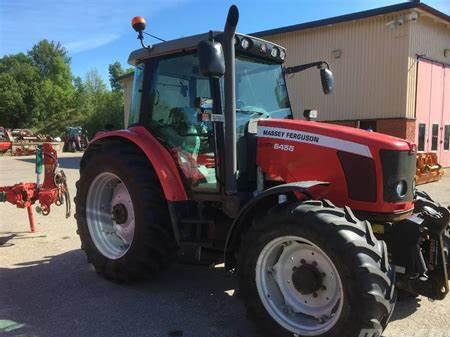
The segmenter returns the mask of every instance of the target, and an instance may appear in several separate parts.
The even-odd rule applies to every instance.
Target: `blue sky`
[[[238,28],[240,32],[247,33],[314,20],[383,6],[400,2],[385,0],[257,0],[226,0],[222,1],[214,0],[89,0],[0,0],[0,56],[29,50],[34,43],[44,38],[61,42],[69,51],[72,61],[72,68],[74,75],[83,77],[88,70],[97,69],[106,81],[108,64],[118,60],[125,66],[130,51],[139,47],[135,32],[131,29],[130,21],[133,16],[140,15],[147,19],[147,31],[165,39],[170,39],[207,31],[211,29],[222,29],[228,8],[233,3],[239,6],[240,20]],[[446,13],[450,13],[450,0],[427,0],[426,3]]]

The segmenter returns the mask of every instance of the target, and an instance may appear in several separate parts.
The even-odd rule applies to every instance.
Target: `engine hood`
[[[334,148],[334,149],[357,154],[367,157],[371,157],[374,155],[373,151],[378,151],[382,149],[400,151],[410,151],[414,149],[414,144],[405,140],[387,135],[355,128],[319,122],[299,120],[273,119],[258,120],[258,136],[283,140],[305,143],[316,144],[320,146]]]
[[[257,141],[256,162],[267,179],[287,183],[303,181],[321,181],[330,183],[330,189],[326,197],[340,207],[347,206],[361,213],[371,214],[371,219],[399,219],[410,214],[413,208],[413,194],[416,157],[414,152],[415,145],[405,140],[378,133],[338,125],[300,120],[262,119],[257,122]],[[397,193],[399,183],[402,183],[402,193]]]

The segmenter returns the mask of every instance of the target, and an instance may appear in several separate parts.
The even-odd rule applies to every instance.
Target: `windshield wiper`
[[[236,112],[246,113],[245,114],[251,115],[256,114],[260,115],[264,115],[268,114],[268,113],[260,111],[251,110],[243,109],[238,109],[237,107]]]

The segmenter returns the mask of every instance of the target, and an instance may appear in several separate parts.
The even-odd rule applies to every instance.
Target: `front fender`
[[[253,217],[257,214],[262,214],[259,210],[263,209],[267,210],[268,208],[265,202],[269,201],[275,196],[286,194],[301,193],[308,199],[313,199],[314,195],[326,193],[325,189],[331,184],[327,182],[317,181],[304,181],[302,182],[298,182],[279,185],[268,189],[259,194],[248,202],[241,210],[231,226],[228,232],[225,247],[225,267],[229,270],[235,267],[235,262],[233,258],[233,254],[239,247],[241,234],[249,229]],[[323,191],[317,191],[317,189],[321,190]],[[269,207],[274,205],[272,203]]]
[[[94,139],[89,143],[89,147],[95,144],[109,139],[120,138],[127,140],[135,144],[141,150],[142,150],[153,167],[157,175],[165,197],[169,201],[184,201],[188,199],[182,180],[173,158],[167,150],[148,130],[141,126],[135,126],[127,129],[107,132],[101,132],[97,133]]]

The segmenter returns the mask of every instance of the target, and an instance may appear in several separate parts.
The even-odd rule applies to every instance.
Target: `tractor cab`
[[[224,124],[225,118],[222,112],[225,99],[225,81],[230,81],[220,74],[212,77],[201,72],[202,66],[199,54],[199,47],[203,41],[224,41],[224,32],[212,32],[154,45],[151,49],[143,48],[130,54],[129,63],[136,66],[132,94],[132,106],[128,125],[143,125],[168,148],[177,163],[183,176],[186,188],[196,192],[219,192],[220,159],[215,155],[224,151],[223,144],[216,140],[224,137]],[[286,53],[284,48],[260,39],[236,33],[234,40],[235,59],[235,140],[237,145],[238,185],[245,186],[249,182],[244,182],[245,172],[248,166],[247,155],[257,156],[254,150],[252,154],[245,152],[247,145],[244,138],[249,121],[268,118],[293,119],[283,71],[283,64]],[[238,157],[245,155],[241,162]]]

